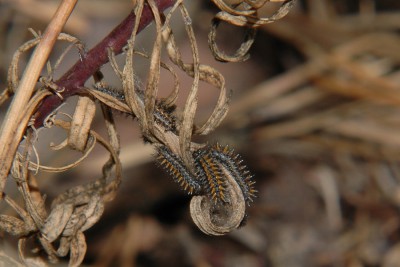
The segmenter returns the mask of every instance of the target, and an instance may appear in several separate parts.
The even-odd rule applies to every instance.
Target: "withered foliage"
[[[164,158],[173,175],[181,177],[177,179],[186,190],[185,178],[199,183],[199,188],[191,200],[190,209],[193,220],[202,231],[211,235],[222,235],[240,226],[245,216],[246,204],[256,192],[253,186],[252,178],[237,156],[228,149],[210,150],[203,158],[197,159],[192,154],[206,145],[193,142],[193,135],[206,135],[214,131],[221,123],[228,111],[229,97],[222,74],[213,67],[201,64],[191,18],[183,0],[173,1],[148,0],[136,2],[133,13],[133,29],[122,52],[125,58],[124,66],[120,68],[115,58],[115,53],[121,53],[114,47],[106,47],[109,61],[122,86],[122,91],[112,91],[98,69],[91,70],[96,83],[92,88],[83,87],[84,81],[76,88],[67,87],[62,79],[55,81],[52,74],[62,62],[67,50],[60,57],[54,65],[48,64],[48,75],[40,78],[38,85],[15,120],[16,134],[7,141],[7,155],[2,159],[1,180],[2,200],[17,212],[17,217],[4,214],[0,215],[0,229],[18,238],[18,253],[24,265],[46,266],[45,260],[39,255],[46,255],[48,261],[54,263],[63,257],[69,256],[69,266],[77,266],[81,264],[87,249],[84,232],[95,224],[103,213],[105,204],[116,196],[121,180],[122,167],[119,157],[120,145],[112,111],[116,110],[132,115],[139,124],[144,139],[156,147],[166,147],[174,161]],[[270,1],[239,1],[229,4],[219,0],[212,0],[222,10],[215,16],[209,38],[210,46],[217,60],[236,62],[248,59],[248,51],[254,39],[256,28],[281,18],[287,14],[294,1],[285,1],[274,15],[265,19],[256,12]],[[46,205],[46,194],[38,186],[37,179],[41,172],[65,172],[82,164],[84,159],[92,152],[96,144],[103,146],[109,153],[109,160],[103,164],[101,176],[88,183],[74,186],[53,199],[50,206]],[[68,137],[61,143],[51,149],[58,150],[67,148],[81,152],[82,156],[73,163],[62,167],[43,166],[40,162],[40,156],[35,149],[35,142],[40,136],[40,127],[64,129]],[[247,33],[241,47],[231,56],[220,52],[215,42],[217,26],[222,21],[247,28]],[[14,55],[8,74],[8,85],[1,95],[0,104],[6,103],[20,89],[19,57],[43,41],[42,34],[33,32],[35,38],[21,46]],[[214,86],[219,93],[214,109],[204,123],[199,125],[195,122],[198,104],[199,85],[201,81]],[[172,15],[179,11],[191,49],[191,62],[184,62],[170,24]],[[150,54],[140,53],[135,46],[138,32],[144,27],[142,20],[146,17],[153,17],[156,30],[154,43]],[[181,88],[176,69],[180,69],[193,80],[180,116],[174,113],[174,107]],[[173,90],[164,99],[158,96],[161,67],[169,71],[175,81]],[[139,88],[134,63],[137,56],[149,59],[149,69],[144,88]],[[107,131],[107,138],[103,137],[91,128],[97,106],[95,101],[99,101]],[[82,62],[87,61],[90,54],[77,38],[61,33],[57,41],[65,41],[76,47]],[[55,111],[71,95],[80,95],[73,115],[59,114]],[[3,190],[7,179],[15,184],[24,202],[19,203]],[[203,179],[198,178],[199,170],[194,162],[202,159]],[[170,61],[161,63],[161,53],[164,48]],[[180,168],[184,168],[193,178],[182,176]],[[9,127],[10,118],[6,117],[1,129]],[[223,192],[223,197],[217,198],[216,190]],[[161,11],[169,7],[173,7],[164,15]],[[11,106],[20,100],[16,97],[11,101]],[[26,252],[25,246],[29,246],[30,253]],[[212,158],[217,151],[219,156]],[[44,109],[51,106],[51,110]],[[4,256],[4,260],[11,260]]]

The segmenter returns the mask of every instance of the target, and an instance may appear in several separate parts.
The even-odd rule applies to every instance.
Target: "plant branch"
[[[62,99],[57,95],[50,96],[45,99],[38,109],[34,117],[35,119],[34,126],[38,128],[43,126],[43,120],[67,98],[78,93],[84,85],[84,84],[101,66],[108,62],[108,49],[112,49],[116,55],[117,54],[121,53],[122,49],[126,44],[131,35],[136,17],[133,10],[115,29],[85,55],[58,80],[54,83],[62,90]],[[138,33],[152,22],[154,17],[151,10],[148,5],[145,5],[138,29]],[[160,12],[163,12],[174,4],[176,0],[155,0],[155,1]]]

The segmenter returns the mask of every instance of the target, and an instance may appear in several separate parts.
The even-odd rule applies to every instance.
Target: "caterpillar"
[[[219,200],[226,201],[225,196],[225,182],[223,178],[223,174],[219,165],[215,161],[211,154],[210,154],[208,150],[200,149],[193,153],[194,157],[197,174],[200,178],[200,180],[207,193],[210,194],[213,200]]]
[[[155,122],[161,125],[165,130],[166,131],[176,132],[177,131],[176,126],[176,117],[172,115],[172,113],[175,109],[177,107],[173,106],[167,106],[160,102],[161,103],[156,103],[155,111],[154,112],[154,116]]]
[[[108,86],[103,83],[99,82],[94,85],[93,88],[100,92],[105,93],[115,98],[120,101],[125,102],[125,97],[124,93],[120,90],[118,90],[109,86]]]
[[[234,151],[227,146],[222,147],[221,145],[217,144],[210,149],[210,153],[214,159],[227,169],[232,176],[240,187],[246,202],[248,205],[252,202],[254,197],[256,196],[257,190],[254,188],[255,182],[246,165],[243,164],[243,160],[241,159],[239,154],[235,154]]]
[[[156,123],[161,125],[166,131],[176,132],[176,117],[172,114],[176,107],[174,106],[167,106],[161,101],[157,101],[154,111],[154,119]],[[125,95],[121,90],[117,90],[101,83],[97,83],[99,84],[94,85],[94,88],[99,91],[107,94],[115,98],[120,101],[125,102]],[[144,92],[138,89],[137,91],[141,101],[143,104]]]
[[[177,183],[186,191],[190,194],[199,194],[202,189],[202,185],[192,174],[186,167],[182,161],[168,148],[165,146],[159,146],[157,149],[157,158],[160,164],[163,168],[167,170]]]
[[[193,173],[187,168],[181,159],[165,146],[161,146],[157,149],[158,153],[157,158],[162,166],[166,169],[181,186],[186,191],[190,194],[207,194],[216,202],[225,202],[229,201],[226,195],[226,175],[222,168],[232,176],[242,191],[246,204],[250,205],[257,192],[254,187],[255,183],[252,176],[238,154],[235,154],[234,151],[227,146],[222,146],[217,144],[213,146],[206,146],[205,148],[199,149],[193,152],[195,172]]]
[[[226,171],[232,176],[242,191],[245,201],[249,206],[257,192],[254,187],[253,177],[238,154],[235,154],[233,150],[226,146],[216,145],[203,147],[193,152],[194,165],[195,173],[191,172],[179,157],[172,152],[169,148],[164,145],[158,146],[157,151],[157,159],[159,163],[174,179],[182,188],[190,194],[207,194],[216,202],[220,201],[224,202],[228,201],[226,194]],[[176,119],[172,114],[176,106],[166,106],[161,101],[157,101],[154,112],[154,118],[155,122],[163,127],[167,131],[177,132],[176,123]],[[108,94],[121,101],[125,101],[125,96],[122,92],[101,84],[95,86],[95,89]],[[138,90],[138,95],[143,104],[144,94],[142,90]]]

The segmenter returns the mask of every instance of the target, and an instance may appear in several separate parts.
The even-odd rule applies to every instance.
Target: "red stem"
[[[43,120],[69,97],[77,94],[84,85],[85,82],[103,65],[108,62],[108,55],[107,51],[109,47],[117,54],[121,53],[123,48],[126,44],[131,35],[134,25],[136,17],[133,10],[116,28],[99,43],[86,54],[82,60],[78,60],[60,79],[55,82],[59,88],[64,88],[61,94],[63,99],[56,95],[52,95],[44,99],[34,116],[35,120],[34,127],[39,128],[43,126]],[[138,29],[138,33],[151,23],[154,17],[149,6],[145,4]],[[160,12],[163,12],[174,4],[176,0],[155,0]]]

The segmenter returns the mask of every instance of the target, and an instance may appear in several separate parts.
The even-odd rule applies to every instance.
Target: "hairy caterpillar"
[[[246,165],[243,164],[243,160],[241,159],[239,154],[235,154],[234,151],[227,146],[223,147],[217,144],[210,149],[210,153],[214,159],[226,168],[235,180],[241,189],[243,193],[246,203],[249,204],[253,201],[253,199],[256,195],[257,191],[254,187],[255,183],[251,174]]]
[[[165,146],[159,146],[157,149],[158,154],[157,158],[161,166],[168,171],[177,183],[179,183],[182,188],[190,194],[199,194],[202,188],[202,186],[200,183],[192,174],[186,167],[182,161],[168,148]]]
[[[157,158],[159,165],[163,167],[184,190],[191,194],[207,194],[216,202],[220,201],[225,202],[229,201],[226,196],[226,175],[232,176],[240,188],[244,197],[245,201],[249,206],[257,192],[254,187],[255,183],[252,176],[238,154],[235,154],[234,151],[227,146],[222,146],[216,143],[216,145],[204,147],[193,152],[194,166],[195,171],[193,172],[184,164],[180,157],[174,154],[167,146],[163,145],[157,147]],[[165,106],[160,101],[155,104],[154,117],[155,122],[159,124],[167,131],[176,132],[176,120],[172,113],[175,107]],[[96,90],[106,93],[121,101],[126,101],[123,92],[101,85],[96,85]],[[138,90],[138,94],[143,104],[144,94],[142,90]]]
[[[201,149],[194,152],[194,157],[197,174],[200,178],[200,180],[205,188],[207,193],[210,194],[213,200],[220,200],[225,201],[225,183],[223,178],[223,174],[219,165],[215,161],[211,154],[206,150]]]
[[[207,147],[194,151],[193,155],[195,166],[195,173],[192,173],[185,165],[181,159],[165,146],[161,146],[157,149],[158,153],[157,159],[160,161],[160,165],[164,167],[183,188],[190,194],[208,194],[215,202],[220,201],[224,202],[229,201],[226,197],[226,173],[221,169],[223,168],[232,176],[239,186],[243,194],[245,200],[248,205],[251,203],[257,192],[254,187],[255,183],[251,174],[241,160],[239,155],[234,153],[229,147],[217,145]]]
[[[165,131],[169,131],[176,132],[176,118],[172,114],[175,109],[175,106],[168,106],[164,105],[162,101],[157,101],[154,112],[154,118],[155,122],[161,125],[165,130]],[[94,86],[95,89],[103,93],[105,93],[113,97],[122,102],[125,102],[125,96],[123,92],[110,87],[100,83]],[[144,92],[138,89],[137,91],[141,101],[143,104]]]

